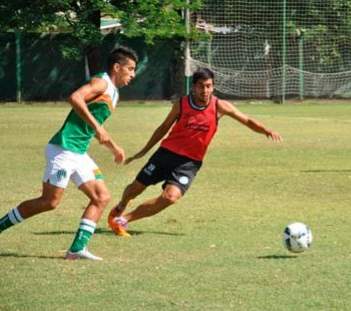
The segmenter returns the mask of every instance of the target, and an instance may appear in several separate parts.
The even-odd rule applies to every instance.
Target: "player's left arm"
[[[221,115],[226,115],[238,121],[252,130],[258,133],[264,134],[267,138],[271,138],[274,141],[282,141],[282,138],[279,133],[274,131],[267,128],[261,123],[253,118],[248,116],[240,111],[233,105],[229,102],[224,100],[218,100],[217,107],[218,113]]]

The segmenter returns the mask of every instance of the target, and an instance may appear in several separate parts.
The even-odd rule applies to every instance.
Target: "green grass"
[[[179,203],[154,217],[134,223],[129,227],[134,236],[130,239],[117,239],[106,227],[106,212],[90,245],[90,250],[104,258],[103,262],[67,262],[62,259],[65,251],[71,242],[87,199],[71,185],[68,189],[61,206],[56,211],[34,217],[0,235],[0,310],[239,310],[300,310],[349,310],[351,302],[350,256],[351,184],[351,104],[321,104],[277,105],[266,103],[264,105],[244,104],[238,108],[283,134],[284,142],[276,145],[228,118],[220,120],[220,129],[209,150],[205,163],[191,189]],[[39,195],[44,165],[44,147],[51,135],[59,128],[68,111],[67,105],[0,105],[1,176],[0,183],[0,216],[22,201]],[[118,108],[106,127],[130,156],[140,148],[169,111],[167,104],[149,104],[141,105],[125,103]],[[115,203],[126,185],[133,179],[148,157],[124,167],[115,167],[109,152],[94,143],[90,152],[104,173]],[[283,248],[281,240],[284,226],[291,221],[301,221],[310,225],[314,235],[313,249],[299,255],[294,255]],[[161,187],[155,186],[147,190],[133,205],[159,193]]]

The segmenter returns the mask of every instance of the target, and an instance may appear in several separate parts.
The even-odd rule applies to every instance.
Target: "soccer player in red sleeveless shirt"
[[[214,87],[214,75],[211,70],[204,68],[196,71],[193,76],[193,83],[191,95],[182,97],[179,102],[175,103],[165,120],[154,132],[144,147],[132,157],[126,160],[126,164],[143,156],[169,132],[168,136],[163,139],[158,150],[154,153],[132,183],[125,188],[121,200],[109,214],[108,223],[112,230],[119,236],[130,236],[126,230],[128,223],[145,217],[152,216],[178,201],[187,190],[200,168],[208,146],[216,132],[219,118],[225,115],[238,121],[252,130],[278,142],[283,140],[278,133],[266,128],[263,124],[241,112],[229,102],[218,98],[213,95]],[[163,181],[163,191],[159,196],[146,201],[127,214],[123,214],[129,202],[144,191],[149,185],[157,183]]]

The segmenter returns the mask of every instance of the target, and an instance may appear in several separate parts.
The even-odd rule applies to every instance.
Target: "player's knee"
[[[179,199],[180,198],[180,194],[176,192],[168,191],[164,191],[162,194],[162,198],[165,202],[167,205],[171,205],[176,203]]]
[[[60,202],[60,200],[56,199],[43,199],[42,202],[41,207],[42,205],[42,211],[48,211],[55,210],[58,206]]]
[[[104,208],[110,201],[111,200],[111,196],[109,192],[107,191],[106,191],[99,193],[94,199],[94,200],[97,206]]]

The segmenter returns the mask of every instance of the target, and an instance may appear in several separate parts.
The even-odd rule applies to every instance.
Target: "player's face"
[[[136,62],[131,59],[128,58],[126,62],[122,64],[116,63],[114,67],[115,70],[117,74],[116,81],[116,86],[118,87],[122,87],[128,85],[130,82],[135,76]]]
[[[213,80],[211,79],[201,79],[203,80],[199,80],[194,84],[193,85],[193,94],[195,98],[196,103],[201,104],[207,105],[214,90]]]

